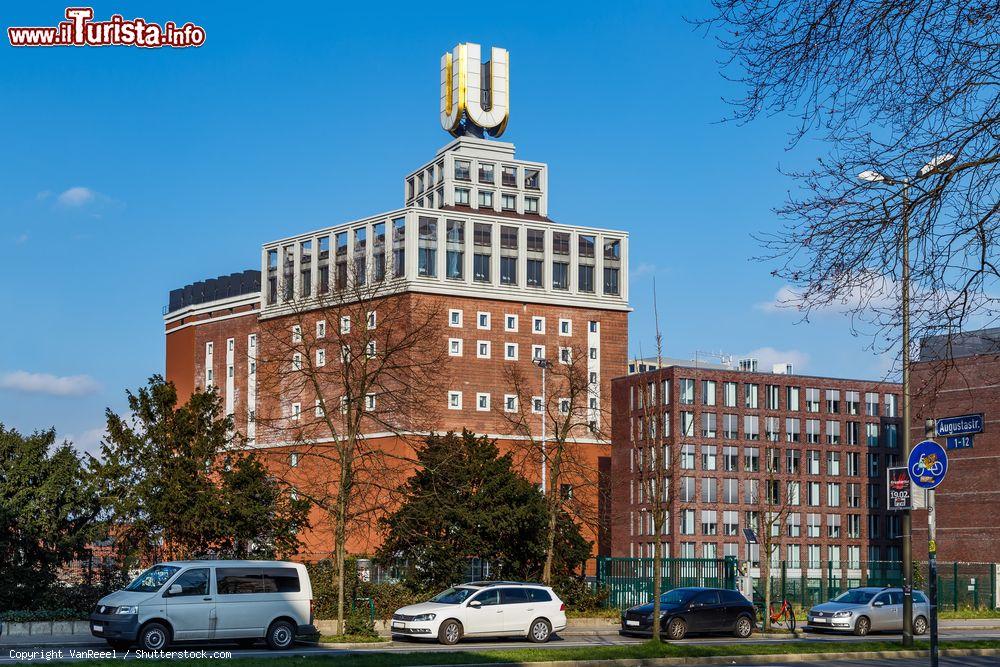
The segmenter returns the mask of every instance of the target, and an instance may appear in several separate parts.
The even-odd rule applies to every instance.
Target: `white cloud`
[[[638,264],[635,268],[630,270],[630,278],[634,280],[645,278],[647,276],[654,275],[657,271],[657,265],[643,262]]]
[[[813,300],[813,313],[845,313],[860,310],[880,310],[894,307],[899,301],[901,290],[898,282],[890,278],[873,274],[866,274],[863,279],[866,284],[853,286],[849,291],[827,302],[820,303]],[[784,285],[777,291],[772,299],[755,305],[756,309],[770,313],[774,313],[803,310],[807,302],[802,292],[788,285]]]
[[[0,375],[0,389],[24,393],[33,393],[57,396],[81,396],[96,393],[100,388],[99,384],[88,375],[60,376],[43,373],[32,373],[25,371],[14,371]]]
[[[770,372],[773,365],[791,363],[793,366],[793,372],[800,373],[807,368],[810,358],[809,354],[796,350],[780,350],[770,347],[764,347],[753,350],[742,355],[738,358],[744,358],[749,357],[757,359],[759,364],[758,369],[763,372]]]
[[[89,188],[81,186],[76,186],[68,189],[59,194],[56,201],[58,205],[69,208],[73,208],[83,206],[95,200],[97,193]]]
[[[106,429],[103,425],[92,429],[88,429],[79,434],[66,434],[64,439],[70,442],[77,450],[97,456],[101,453],[101,441],[106,435]]]

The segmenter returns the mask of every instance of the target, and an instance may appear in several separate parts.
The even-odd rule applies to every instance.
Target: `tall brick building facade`
[[[972,449],[950,450],[947,477],[936,491],[938,559],[943,562],[992,562],[1000,551],[1000,459],[1000,433],[997,426],[1000,421],[1000,329],[988,329],[949,336],[936,336],[922,340],[919,360],[912,365],[913,394],[911,436],[913,444],[925,439],[925,419],[980,413],[984,414],[984,432],[975,436]],[[921,560],[927,557],[926,511],[916,510],[913,522],[915,556]],[[944,438],[936,438],[940,444],[945,445]]]
[[[616,379],[612,383],[613,446],[612,553],[617,556],[644,557],[652,556],[650,501],[638,479],[637,450],[659,430],[669,451],[661,460],[679,466],[674,511],[664,535],[667,555],[682,557],[737,558],[759,563],[759,547],[747,545],[742,529],[755,527],[747,515],[762,508],[757,497],[748,494],[767,480],[781,481],[781,502],[790,508],[780,530],[778,560],[785,561],[791,576],[818,576],[831,560],[839,568],[858,569],[863,562],[900,559],[899,519],[885,513],[885,468],[900,462],[900,385],[857,380],[673,365]]]
[[[273,376],[308,364],[335,368],[344,352],[332,343],[334,327],[343,326],[324,303],[328,296],[360,284],[388,286],[382,296],[415,311],[434,312],[441,362],[436,385],[429,394],[435,432],[470,430],[496,438],[504,449],[514,449],[525,438],[513,432],[505,413],[511,411],[510,369],[520,369],[532,400],[532,437],[540,436],[543,415],[533,407],[542,396],[541,373],[534,360],[586,364],[591,427],[574,430],[574,439],[600,483],[574,491],[571,479],[562,490],[590,508],[584,533],[595,542],[595,552],[610,553],[607,525],[602,529],[596,517],[608,517],[607,495],[599,492],[609,484],[611,378],[625,374],[627,353],[628,279],[628,238],[625,232],[560,224],[548,217],[547,165],[515,159],[513,144],[462,136],[450,142],[430,161],[404,179],[406,208],[263,244],[259,270],[211,280],[172,291],[166,317],[166,377],[177,385],[183,398],[196,388],[215,387],[241,433],[287,479],[304,483],[336,474],[324,457],[303,457],[291,427],[320,410],[316,393],[291,392]],[[366,435],[370,447],[412,458],[412,441],[387,432],[373,422]],[[371,554],[381,541],[370,522],[349,537],[350,551]],[[304,555],[318,557],[330,553],[330,535],[322,526],[305,535]],[[376,309],[352,327],[392,327]],[[518,458],[523,473],[535,482],[540,478],[540,461]],[[263,362],[284,354],[281,371]],[[558,403],[550,372],[549,405]],[[328,406],[340,397],[323,391]],[[329,523],[317,513],[316,526]]]

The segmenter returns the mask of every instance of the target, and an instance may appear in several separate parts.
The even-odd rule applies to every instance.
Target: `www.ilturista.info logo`
[[[204,28],[188,22],[180,26],[170,20],[162,25],[149,22],[142,18],[124,19],[122,15],[114,14],[106,21],[93,21],[94,12],[92,7],[68,7],[65,12],[66,21],[61,21],[55,27],[11,27],[7,29],[10,45],[18,47],[87,46],[131,46],[147,48],[172,47],[176,48],[199,47],[205,42],[206,34]]]

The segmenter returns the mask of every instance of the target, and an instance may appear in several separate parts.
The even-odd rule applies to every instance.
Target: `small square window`
[[[214,350],[214,344],[213,342],[210,342],[206,343],[206,354],[208,355],[212,355]]]
[[[592,333],[598,333],[598,322],[596,321],[590,321],[589,324],[589,331]]]
[[[517,332],[518,328],[518,315],[514,314],[505,314],[505,331],[510,332]]]
[[[566,364],[571,364],[571,348],[567,347],[560,347],[559,352],[559,359],[561,363]]]
[[[326,358],[325,349],[316,349],[316,363],[317,367],[321,367],[325,366],[326,362]]]
[[[545,332],[545,317],[536,316],[532,318],[532,329],[533,333],[544,334]]]
[[[367,329],[372,330],[376,329],[377,319],[377,311],[368,311],[366,319],[367,325]]]
[[[516,361],[518,358],[518,343],[505,343],[505,360],[511,360]]]
[[[593,347],[589,348],[589,355],[590,359],[596,360],[598,357],[598,351],[596,347]]]
[[[297,371],[302,369],[302,354],[297,352],[293,354],[292,361],[292,368]]]
[[[513,394],[506,394],[504,401],[504,408],[506,412],[516,412],[518,403],[517,395]]]
[[[340,330],[341,334],[345,334],[350,333],[351,327],[351,321],[349,316],[342,316],[340,319]]]
[[[545,359],[545,345],[532,345],[532,359]]]
[[[249,343],[249,347],[251,348],[255,348],[256,346],[257,339],[256,335],[251,335],[248,337]]]
[[[326,334],[326,323],[324,320],[316,321],[316,338],[324,338]]]
[[[453,327],[462,328],[463,311],[460,309],[449,309],[449,325]]]
[[[461,339],[453,338],[449,340],[449,356],[462,356],[463,348],[463,340]]]
[[[366,346],[366,354],[368,358],[374,358],[377,353],[377,346],[375,340],[369,340]]]
[[[292,328],[292,342],[297,343],[302,342],[302,333],[300,325],[294,325]]]
[[[491,328],[491,317],[489,312],[477,312],[477,329],[488,330]]]
[[[323,411],[320,400],[316,398],[315,403],[314,411],[315,417],[320,418],[324,416]]]
[[[234,351],[234,347],[235,343],[234,344],[234,339],[231,338],[227,340],[227,347],[228,351]]]
[[[299,454],[294,452],[289,454],[289,467],[299,467]]]
[[[299,420],[301,412],[301,403],[293,403],[291,406],[291,420]]]
[[[570,400],[567,398],[563,398],[559,400],[559,410],[561,414],[568,414],[570,411]]]
[[[537,414],[541,414],[543,410],[543,405],[542,398],[538,396],[532,396],[532,413]]]
[[[491,355],[491,345],[490,341],[477,341],[477,357],[483,359],[489,359]]]
[[[462,410],[462,391],[448,391],[448,408],[452,410]]]
[[[559,319],[559,335],[564,336],[568,336],[572,335],[572,321],[568,319]]]
[[[370,393],[365,395],[365,409],[368,411],[374,411],[376,406],[376,398],[375,394]]]
[[[490,393],[477,393],[477,405],[476,407],[477,411],[490,411]]]

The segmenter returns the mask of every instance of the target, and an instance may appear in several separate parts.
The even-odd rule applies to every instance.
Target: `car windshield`
[[[675,589],[661,595],[661,604],[686,604],[694,596],[695,591],[683,589]]]
[[[440,593],[429,600],[428,602],[444,604],[458,604],[462,602],[475,592],[475,589],[459,587],[452,587]]]
[[[127,586],[124,590],[138,592],[157,592],[180,568],[176,566],[160,565],[156,565],[146,571],[140,575]]]
[[[873,592],[857,589],[853,590],[850,590],[833,599],[832,602],[847,604],[867,604],[874,596]]]

